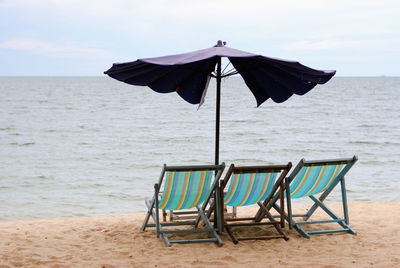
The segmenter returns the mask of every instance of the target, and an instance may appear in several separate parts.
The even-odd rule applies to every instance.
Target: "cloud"
[[[109,58],[115,56],[113,53],[102,49],[87,47],[82,47],[75,43],[68,43],[60,44],[43,41],[39,40],[29,39],[19,38],[21,39],[11,39],[0,43],[0,48],[28,52],[28,53],[45,55],[54,57],[65,58],[95,59],[104,58]]]

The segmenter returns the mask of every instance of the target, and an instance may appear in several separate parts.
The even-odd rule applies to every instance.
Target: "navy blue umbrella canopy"
[[[139,59],[133,62],[121,63],[116,63],[104,73],[115,79],[132,85],[147,86],[159,93],[177,92],[184,100],[192,104],[202,104],[205,96],[210,78],[217,78],[216,153],[216,164],[218,163],[219,145],[219,129],[220,85],[221,78],[236,74],[240,74],[256,99],[258,106],[270,98],[275,102],[280,103],[290,98],[293,94],[302,95],[308,92],[318,84],[324,84],[334,76],[335,71],[328,71],[312,69],[297,62],[267,57],[230,48],[219,41],[216,46],[187,53],[160,57]],[[221,57],[227,57],[234,68],[226,73],[221,72]]]
[[[257,107],[270,98],[277,103],[284,102],[294,94],[301,95],[305,94],[318,84],[324,84],[334,75],[336,71],[325,71],[312,69],[297,62],[271,58],[234,49],[220,44],[210,48],[182,54],[152,58],[145,58],[131,62],[115,64],[104,73],[118,80],[132,85],[147,86],[159,93],[177,92],[183,99],[192,104],[200,103],[210,77],[216,77],[215,68],[220,57],[227,57],[237,71],[228,75],[239,73],[257,100]],[[221,77],[228,76],[221,73]]]

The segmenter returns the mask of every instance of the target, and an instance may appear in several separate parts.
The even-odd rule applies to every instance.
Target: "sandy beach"
[[[161,239],[157,239],[153,228],[145,232],[140,231],[144,214],[118,216],[114,217],[96,217],[7,222],[0,223],[0,267],[164,267],[264,267],[269,266],[294,267],[400,267],[400,201],[374,203],[364,202],[350,203],[350,224],[357,232],[356,236],[348,234],[317,235],[308,240],[301,237],[293,230],[285,229],[290,238],[288,242],[283,240],[242,241],[235,246],[226,234],[222,235],[224,245],[219,248],[215,243],[175,245],[167,249]],[[251,208],[238,213],[250,214],[255,210]],[[255,230],[257,232],[265,232],[266,226]],[[340,211],[340,205],[334,205],[330,207]],[[305,207],[295,207],[295,211],[299,211]],[[317,211],[316,220],[322,215]]]

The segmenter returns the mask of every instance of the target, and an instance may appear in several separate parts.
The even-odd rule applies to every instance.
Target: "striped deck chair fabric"
[[[347,203],[347,197],[345,183],[345,176],[349,170],[355,163],[358,159],[355,155],[351,158],[311,161],[301,160],[288,177],[288,182],[286,186],[289,190],[289,196],[285,191],[288,203],[288,214],[285,215],[289,223],[290,228],[294,227],[303,237],[310,238],[310,235],[317,234],[337,233],[344,232],[355,234],[355,232],[349,225],[349,219]],[[343,218],[334,213],[333,210],[329,209],[324,202],[327,197],[340,182],[341,188],[341,193],[343,209]],[[292,210],[292,199],[308,197],[314,202],[306,214],[301,214],[293,215]],[[339,229],[319,230],[311,230],[307,231],[301,226],[310,226],[313,224],[323,224],[326,223],[337,223],[343,228]],[[330,218],[330,220],[308,221],[317,208],[321,208]],[[296,217],[303,217],[303,222],[293,220]],[[279,206],[274,202],[274,207],[279,210]],[[321,194],[318,198],[313,195]]]
[[[280,215],[280,221],[275,220],[269,212],[270,207],[268,203],[274,195],[279,195],[283,197],[284,185],[284,179],[291,167],[291,162],[286,165],[254,166],[248,166],[236,167],[232,164],[227,173],[224,180],[221,181],[220,192],[221,199],[223,206],[228,206],[239,207],[257,204],[263,212],[267,216],[269,221],[265,222],[255,222],[255,217],[251,217],[230,219],[224,218],[223,213],[219,213],[223,219],[223,224],[225,229],[235,244],[240,240],[253,240],[260,239],[281,238],[288,239],[282,230],[284,223],[283,211]],[[274,236],[240,237],[234,234],[231,229],[238,226],[246,226],[250,227],[254,225],[273,225],[279,234]],[[224,193],[225,186],[227,189],[226,193]],[[233,220],[235,223],[228,223]]]
[[[213,227],[204,212],[206,206],[212,195],[215,189],[219,194],[218,185],[218,181],[223,171],[225,164],[219,165],[185,166],[168,166],[164,165],[158,183],[154,185],[155,191],[152,200],[146,200],[146,205],[148,209],[142,228],[142,232],[148,227],[156,227],[157,237],[162,236],[164,242],[168,247],[172,243],[216,242],[220,247],[222,243],[217,233],[218,228]],[[197,208],[197,215],[194,221],[162,223],[160,223],[159,210],[187,210],[185,209]],[[191,232],[195,233],[206,232],[213,238],[197,239],[168,240],[167,234],[192,233]],[[195,228],[180,230],[166,230],[167,227],[189,225],[193,227],[197,227],[200,219],[205,223],[206,228],[200,229]],[[154,224],[149,223],[150,216],[153,218]],[[217,202],[218,207],[220,207],[219,201]],[[162,192],[161,199],[159,193]]]
[[[166,180],[163,194],[160,201],[159,206],[160,209],[171,210],[189,209],[194,207],[199,204],[202,204],[211,191],[211,182],[215,173],[211,170],[204,170],[202,171],[172,171],[166,172]]]
[[[290,196],[293,200],[293,198],[300,198],[306,196],[314,195],[324,191],[331,186],[334,181],[336,177],[343,169],[346,165],[346,163],[337,163],[339,164],[321,165],[316,165],[304,166],[300,169],[298,173],[294,178],[290,186]]]
[[[224,197],[224,205],[237,207],[244,206],[252,205],[257,203],[266,199],[271,192],[274,184],[276,180],[279,176],[281,172],[274,172],[270,173],[239,173],[233,174],[230,180],[230,184],[227,192]]]

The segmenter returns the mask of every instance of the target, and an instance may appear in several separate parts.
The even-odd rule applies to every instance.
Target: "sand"
[[[242,241],[235,246],[226,234],[222,235],[224,245],[220,247],[213,243],[199,244],[175,244],[167,249],[161,239],[156,238],[154,228],[142,233],[140,229],[144,214],[111,217],[97,217],[10,222],[0,223],[0,267],[169,267],[265,267],[269,266],[296,267],[400,267],[400,201],[375,203],[362,202],[349,204],[351,227],[356,230],[357,235],[343,234],[317,235],[307,239],[300,237],[295,230],[284,229],[291,239],[287,242],[282,239],[274,240]],[[256,227],[255,232],[265,232],[267,227]],[[238,212],[249,215],[253,209]],[[341,205],[333,205],[331,208],[340,210]],[[297,211],[304,208],[296,206]]]

